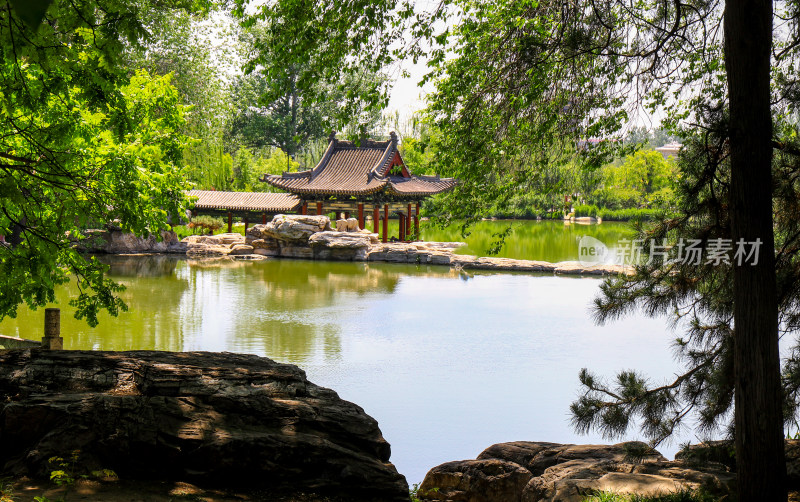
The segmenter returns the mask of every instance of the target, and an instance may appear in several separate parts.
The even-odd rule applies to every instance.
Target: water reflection
[[[258,353],[280,360],[299,364],[339,359],[341,351],[342,321],[359,314],[359,307],[365,300],[393,295],[403,276],[420,275],[435,277],[455,277],[448,268],[358,263],[318,263],[302,260],[268,260],[256,263],[226,259],[189,260],[173,256],[106,256],[101,260],[110,266],[109,276],[127,287],[121,296],[131,309],[115,318],[103,313],[99,317],[100,324],[94,329],[73,318],[74,310],[68,304],[69,299],[78,296],[77,286],[73,283],[57,288],[56,296],[62,312],[62,331],[67,349],[140,350],[210,350]],[[0,325],[0,334],[37,339],[42,336],[43,312],[21,308],[17,319],[5,319]]]

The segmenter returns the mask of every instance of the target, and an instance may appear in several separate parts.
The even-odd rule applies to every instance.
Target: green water
[[[568,409],[578,392],[578,372],[585,366],[609,377],[618,369],[640,368],[657,381],[664,381],[677,371],[670,347],[673,336],[664,322],[635,315],[606,326],[593,325],[589,308],[601,282],[597,279],[524,274],[469,274],[444,267],[366,263],[340,263],[274,259],[260,262],[217,260],[196,261],[165,256],[108,257],[111,277],[127,286],[123,296],[131,309],[114,319],[104,315],[95,329],[73,319],[66,301],[77,293],[72,286],[56,291],[62,310],[62,333],[66,349],[130,350],[135,349],[227,351],[256,354],[302,366],[311,381],[336,390],[342,398],[355,402],[377,419],[392,448],[392,461],[411,483],[420,482],[428,469],[445,461],[474,458],[488,445],[503,441],[606,442],[598,435],[578,436],[569,425]],[[0,321],[0,334],[38,339],[42,336],[44,312],[20,309],[19,318]],[[668,455],[676,448],[661,450]]]
[[[494,236],[510,227],[512,232],[505,238],[505,244],[495,256],[510,258],[547,261],[553,263],[578,260],[578,242],[582,236],[590,236],[604,242],[612,253],[621,239],[632,239],[634,233],[631,224],[616,222],[588,225],[556,221],[510,220],[479,221],[468,229],[469,234],[464,238],[461,234],[461,227],[457,224],[441,229],[432,221],[424,221],[420,223],[420,232],[423,241],[451,241],[466,242],[467,246],[459,249],[457,253],[481,256],[487,256],[487,251],[498,238]],[[397,220],[389,220],[389,235],[397,237],[398,233]],[[372,225],[368,221],[367,228],[372,231]]]

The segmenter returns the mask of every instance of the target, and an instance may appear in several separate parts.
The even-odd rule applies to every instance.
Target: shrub
[[[186,226],[191,229],[195,235],[199,229],[203,233],[215,231],[223,227],[224,221],[220,218],[215,218],[205,215],[201,215],[193,218]]]

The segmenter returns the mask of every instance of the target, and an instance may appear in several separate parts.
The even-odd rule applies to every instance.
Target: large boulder
[[[368,250],[372,242],[372,234],[367,234],[355,232],[325,231],[314,234],[310,237],[308,243],[314,251],[314,257],[318,259],[344,260],[349,261],[362,261],[366,260]]]
[[[517,464],[495,459],[471,460],[449,462],[431,469],[418,489],[418,497],[423,500],[462,502],[519,502],[525,486],[532,477],[530,472]]]
[[[446,500],[474,502],[581,502],[589,492],[598,491],[652,495],[683,490],[703,489],[713,494],[728,496],[734,492],[735,475],[717,463],[701,466],[679,461],[669,462],[659,453],[640,442],[631,442],[612,445],[568,445],[552,443],[519,441],[494,445],[481,452],[477,460],[452,462],[440,465],[429,472],[420,487],[419,496],[420,500]],[[519,487],[518,481],[524,478],[517,469],[524,471],[528,476],[524,486]]]
[[[0,351],[0,475],[46,476],[50,470],[48,459],[55,456],[68,458],[73,450],[80,450],[80,463],[88,469],[109,468],[125,479],[199,480],[206,484],[268,490],[272,493],[315,493],[353,500],[408,501],[408,484],[389,461],[390,449],[376,422],[357,405],[340,399],[334,391],[312,384],[298,367],[255,356],[224,353],[201,353],[69,351],[24,350]]]
[[[265,238],[270,237],[282,241],[303,244],[307,243],[310,236],[320,231],[331,230],[330,221],[327,216],[293,215],[276,215],[273,220],[264,225],[254,225],[247,233],[254,238]]]
[[[182,242],[186,245],[186,254],[191,257],[212,256],[221,256],[251,254],[254,249],[250,246],[245,244],[245,237],[237,233],[223,233],[215,235],[194,235],[184,238]]]

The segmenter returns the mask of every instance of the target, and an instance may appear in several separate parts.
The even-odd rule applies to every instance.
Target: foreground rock
[[[54,456],[68,457],[73,450],[80,450],[80,464],[88,469],[111,468],[123,478],[192,480],[213,485],[265,489],[273,493],[309,492],[355,500],[408,501],[408,484],[389,461],[390,447],[381,435],[377,423],[355,404],[340,399],[334,391],[309,383],[299,368],[255,356],[220,353],[46,351],[30,349],[0,352],[0,474],[47,476],[51,469],[47,460]]]
[[[643,443],[633,442],[610,445],[567,445],[538,442],[514,442],[495,445],[484,450],[476,460],[449,462],[433,468],[426,476],[419,489],[418,496],[422,500],[478,502],[579,502],[594,490],[647,495],[654,495],[683,490],[697,490],[701,488],[715,495],[731,497],[735,486],[735,475],[720,464],[692,465],[679,461],[669,462],[655,450],[650,450]]]

